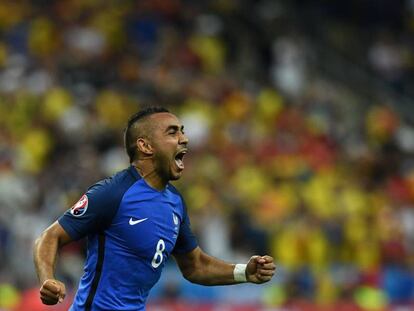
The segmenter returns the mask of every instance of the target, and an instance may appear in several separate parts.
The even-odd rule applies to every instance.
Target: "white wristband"
[[[234,280],[237,282],[247,282],[246,274],[246,270],[247,264],[236,264],[234,268],[233,275],[234,273]]]

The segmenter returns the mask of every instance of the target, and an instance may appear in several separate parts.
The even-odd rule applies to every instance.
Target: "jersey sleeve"
[[[180,254],[187,253],[191,251],[197,247],[198,245],[197,241],[191,229],[191,226],[189,218],[187,213],[187,209],[184,200],[182,199],[184,211],[183,213],[183,217],[180,226],[180,228],[177,239],[176,244],[173,250],[173,254]]]
[[[90,234],[96,233],[104,229],[110,222],[118,207],[111,199],[108,185],[103,181],[91,187],[79,200],[79,201],[63,214],[58,220],[59,223],[73,240],[78,240]]]

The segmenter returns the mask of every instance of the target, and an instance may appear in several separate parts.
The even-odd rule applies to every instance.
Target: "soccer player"
[[[177,117],[164,108],[151,107],[139,112],[129,119],[124,136],[126,149],[131,165],[126,169],[91,186],[78,202],[42,233],[35,243],[34,252],[34,261],[41,285],[40,298],[44,304],[52,305],[63,301],[65,294],[65,284],[55,279],[54,270],[58,249],[69,242],[88,237],[87,256],[83,275],[70,310],[145,310],[146,299],[150,290],[158,280],[168,256],[173,255],[184,277],[191,282],[206,285],[222,285],[248,282],[260,284],[269,281],[275,273],[275,265],[271,256],[252,256],[247,264],[230,264],[210,256],[203,252],[198,245],[190,227],[190,223],[185,204],[181,195],[169,182],[180,178],[184,169],[183,158],[187,152],[188,140]]]

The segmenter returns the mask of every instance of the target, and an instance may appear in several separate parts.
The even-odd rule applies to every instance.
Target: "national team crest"
[[[179,220],[176,214],[174,212],[173,215],[173,221],[176,226],[179,224]]]
[[[84,194],[79,200],[70,210],[71,214],[74,216],[78,217],[84,215],[88,207],[88,198],[86,194]]]

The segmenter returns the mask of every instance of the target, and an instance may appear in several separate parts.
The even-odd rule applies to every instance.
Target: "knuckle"
[[[52,284],[52,281],[49,279],[48,279],[43,282],[43,286],[50,285]]]

